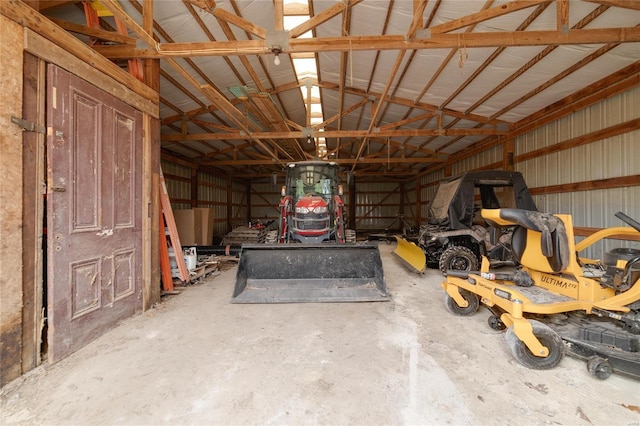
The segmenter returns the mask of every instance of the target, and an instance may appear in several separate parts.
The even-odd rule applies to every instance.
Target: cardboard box
[[[173,211],[173,213],[181,245],[183,246],[196,245],[196,228],[195,223],[196,223],[194,210],[190,209],[178,209]],[[201,229],[201,223],[198,228]]]
[[[209,246],[213,244],[214,228],[214,210],[210,208],[194,208],[196,225],[195,234],[197,244],[200,245]]]

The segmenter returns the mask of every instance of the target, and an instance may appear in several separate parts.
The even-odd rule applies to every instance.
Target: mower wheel
[[[596,377],[601,380],[605,380],[611,375],[613,371],[611,365],[607,360],[597,356],[589,358],[587,363],[587,367],[590,374]]]
[[[534,355],[528,348],[525,343],[518,338],[514,331],[513,325],[508,329],[505,337],[510,350],[514,357],[523,365],[529,368],[539,370],[550,369],[556,366],[560,362],[564,355],[564,345],[560,336],[548,326],[536,320],[529,320],[532,326],[534,336],[549,350],[549,354],[545,357],[539,357]]]
[[[478,259],[471,249],[463,246],[451,246],[444,251],[440,257],[438,266],[442,273],[446,275],[447,270],[477,271],[479,267]]]
[[[488,325],[494,330],[499,331],[503,331],[507,329],[506,325],[504,323],[500,318],[499,316],[495,315],[490,315],[488,319]]]
[[[455,315],[460,316],[471,316],[478,310],[479,306],[479,299],[477,295],[467,290],[463,289],[458,289],[461,295],[468,303],[468,307],[460,307],[453,298],[446,294],[445,299],[445,303],[448,311]]]

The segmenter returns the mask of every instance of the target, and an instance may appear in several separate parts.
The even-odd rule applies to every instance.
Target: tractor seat
[[[512,235],[511,243],[514,257],[523,265],[529,268],[549,273],[557,273],[567,268],[570,256],[568,238],[564,224],[558,217],[550,214],[519,209],[510,209],[506,208],[487,212],[482,214],[487,221],[495,226],[507,226],[512,225],[516,226]]]

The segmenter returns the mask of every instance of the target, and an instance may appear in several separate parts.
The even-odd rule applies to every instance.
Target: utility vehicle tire
[[[479,267],[478,259],[471,249],[463,246],[451,246],[444,251],[441,256],[439,262],[439,270],[445,275],[447,270],[477,271]]]
[[[278,237],[278,230],[271,230],[267,232],[265,239],[265,243],[269,244],[273,244],[277,243]]]
[[[589,359],[587,363],[587,367],[590,374],[596,377],[601,380],[605,380],[611,375],[613,371],[611,365],[607,360],[600,357],[594,356]]]
[[[351,229],[345,229],[345,243],[356,243],[356,231]]]
[[[540,341],[542,345],[548,348],[549,352],[548,356],[544,357],[535,356],[527,347],[524,342],[519,339],[515,333],[513,325],[508,328],[505,338],[512,354],[521,364],[529,368],[539,370],[551,369],[557,365],[563,358],[565,349],[563,342],[560,336],[548,326],[536,320],[529,320],[532,326],[534,336]]]
[[[453,298],[446,294],[445,298],[445,302],[447,310],[453,314],[459,316],[471,316],[478,310],[479,306],[479,299],[477,295],[465,289],[459,289],[461,296],[470,304],[466,307],[460,307]]]

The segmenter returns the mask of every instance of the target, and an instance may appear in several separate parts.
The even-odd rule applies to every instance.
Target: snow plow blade
[[[424,273],[426,265],[426,257],[422,249],[412,242],[407,241],[399,236],[395,236],[397,243],[397,248],[391,253],[399,258],[404,265],[410,270],[420,274]]]
[[[389,301],[378,245],[369,243],[345,244],[326,243],[322,244],[293,244],[275,244],[243,245],[237,271],[235,288],[231,302],[240,304],[247,303],[352,302]]]

